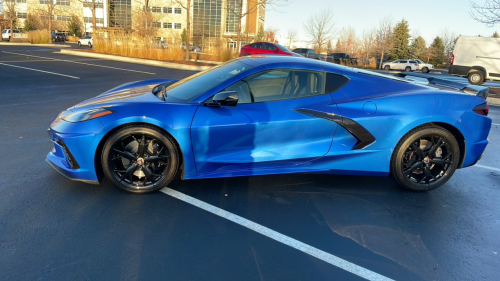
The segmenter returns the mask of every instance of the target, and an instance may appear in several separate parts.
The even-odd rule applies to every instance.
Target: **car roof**
[[[344,70],[350,68],[343,66],[327,62],[323,62],[318,60],[314,60],[301,57],[288,56],[278,55],[260,55],[258,56],[251,56],[241,57],[237,59],[242,62],[251,65],[259,64],[264,65],[271,69],[278,68],[291,68],[317,70],[322,69],[322,71],[335,72],[339,73]]]

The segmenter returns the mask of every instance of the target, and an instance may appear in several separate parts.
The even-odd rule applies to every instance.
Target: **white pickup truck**
[[[2,31],[2,41],[10,41],[10,40],[12,36],[12,32],[11,34],[10,29],[6,29]],[[27,38],[27,34],[23,33],[16,29],[14,29],[13,32],[14,33],[13,38]]]

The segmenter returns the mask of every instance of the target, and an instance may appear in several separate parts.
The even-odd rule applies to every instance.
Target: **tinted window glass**
[[[400,61],[400,63],[407,63],[409,61]]]
[[[247,82],[250,90],[251,96],[253,102],[261,102],[281,100],[324,94],[324,81],[325,74],[321,72],[317,72],[297,70],[272,70],[257,74],[242,80]]]
[[[276,45],[281,51],[290,52],[289,49],[288,49],[285,47],[279,44],[275,43],[275,47]]]
[[[350,80],[346,77],[341,75],[329,73],[327,73],[326,76],[325,93],[332,93],[336,91],[342,87]]]
[[[232,61],[203,71],[179,81],[166,88],[167,94],[166,101],[171,102],[188,102],[199,96],[209,90],[221,83],[231,78],[252,68],[253,67],[237,61]]]
[[[249,44],[249,47],[254,48],[256,48],[256,44]]]
[[[265,47],[265,50],[272,51],[274,51],[276,47],[271,44],[267,43],[264,43]]]
[[[415,61],[409,61],[409,62],[414,64],[418,62]]]

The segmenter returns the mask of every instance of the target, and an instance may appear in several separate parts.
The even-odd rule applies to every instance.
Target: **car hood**
[[[84,101],[70,108],[70,110],[75,111],[85,108],[107,105],[126,102],[160,102],[162,101],[152,94],[152,89],[159,84],[169,83],[170,84],[179,80],[177,79],[151,79],[149,80],[139,81],[123,84],[93,98]]]

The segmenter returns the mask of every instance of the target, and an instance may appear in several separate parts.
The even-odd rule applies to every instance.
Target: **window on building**
[[[56,5],[63,6],[70,6],[70,0],[56,0]]]
[[[40,19],[43,21],[47,21],[49,18],[49,16],[47,15],[40,15]]]
[[[166,7],[163,8],[163,13],[167,13],[171,14],[172,12],[172,8]]]
[[[88,23],[92,24],[92,17],[84,17],[84,23]],[[104,19],[102,18],[97,18],[96,16],[96,24],[102,24],[104,23]]]
[[[46,0],[39,0],[39,3],[43,5],[47,4],[46,3]]]
[[[175,29],[181,29],[181,23],[175,23]]]
[[[20,12],[16,12],[17,18],[24,19],[28,18],[27,17],[27,13]]]
[[[101,2],[96,2],[95,5],[96,9],[103,9],[103,3]],[[91,8],[92,6],[92,2],[84,2],[83,5],[84,8]]]
[[[26,0],[16,0],[16,3],[27,3]],[[6,2],[8,2],[7,0]]]
[[[162,27],[162,23],[160,22],[152,22],[152,27],[161,28]]]
[[[226,17],[226,29],[225,31],[229,33],[236,33],[238,28],[239,18],[239,1],[244,1],[242,0],[237,0],[235,1],[230,3],[228,6]]]
[[[172,29],[172,23],[163,23],[163,28]]]
[[[156,13],[162,13],[162,7],[151,7],[151,12]]]
[[[132,26],[132,8],[131,0],[109,0],[109,21],[110,27],[114,27],[129,28]]]
[[[175,10],[175,14],[181,14],[182,10],[181,8],[175,8],[174,12]]]
[[[55,15],[55,20],[58,21],[68,22],[71,21],[71,16],[59,15]]]

